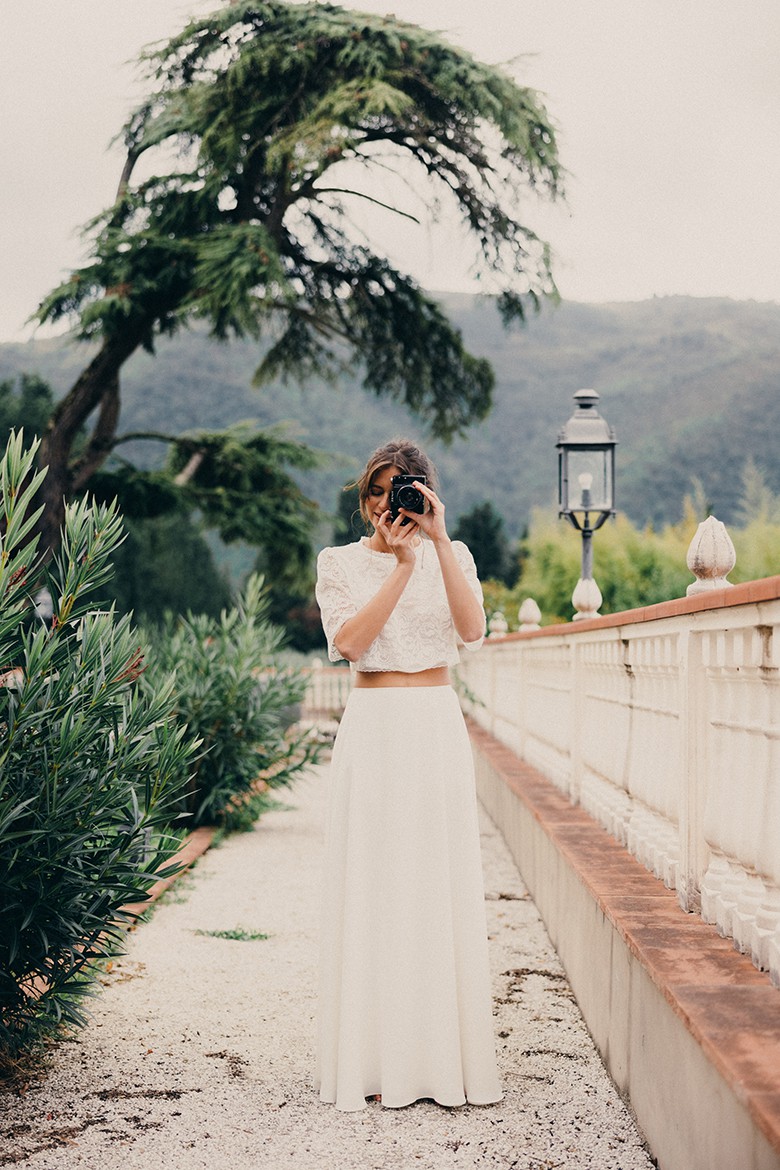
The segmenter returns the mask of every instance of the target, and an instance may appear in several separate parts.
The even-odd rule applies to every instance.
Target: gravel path
[[[50,1073],[19,1097],[0,1096],[0,1165],[21,1165],[36,1170],[149,1170],[251,1170],[286,1167],[303,1170],[497,1168],[504,1170],[652,1170],[642,1139],[603,1069],[539,918],[499,833],[483,814],[482,837],[499,1049],[505,1097],[498,1106],[445,1109],[425,1101],[397,1111],[373,1103],[360,1113],[344,1114],[318,1102],[311,1085],[318,893],[327,770],[316,769],[288,797],[295,808],[267,814],[254,832],[235,836],[208,853],[131,937],[127,956],[116,962],[94,1007],[93,1023],[75,1039],[58,1047]],[[232,941],[197,932],[238,929],[269,934],[267,939]]]

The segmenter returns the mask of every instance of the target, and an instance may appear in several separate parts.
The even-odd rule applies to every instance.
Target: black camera
[[[415,481],[427,485],[427,478],[423,475],[397,475],[392,477],[389,498],[389,506],[392,522],[398,517],[401,507],[407,511],[422,514],[425,509],[425,498],[422,492],[413,486]],[[409,519],[405,516],[401,524],[407,524]]]

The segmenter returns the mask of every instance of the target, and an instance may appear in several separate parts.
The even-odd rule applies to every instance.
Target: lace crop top
[[[458,638],[450,612],[437,554],[431,543],[424,539],[416,550],[416,565],[402,595],[380,634],[352,666],[354,670],[415,672],[435,667],[456,664],[459,660],[458,645],[470,650],[478,649],[483,639],[465,644]],[[324,548],[318,557],[316,595],[328,644],[328,656],[333,662],[342,659],[334,641],[345,622],[352,617],[376,594],[396,565],[394,554],[373,551],[364,539],[345,546]],[[482,605],[482,592],[472,555],[464,542],[453,541],[453,551],[475,595]]]

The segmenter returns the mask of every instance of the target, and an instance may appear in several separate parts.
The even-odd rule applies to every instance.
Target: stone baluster
[[[752,953],[755,949],[757,916],[765,897],[766,891],[764,883],[758,875],[748,873],[740,888],[739,897],[732,913],[731,931],[736,947],[744,953]]]
[[[755,928],[752,944],[752,960],[759,968],[770,971],[774,983],[780,984],[780,952],[777,948],[780,944],[780,889],[767,885],[764,890],[764,894],[756,913]]]
[[[701,914],[705,921],[712,924],[723,925],[719,920],[719,913],[723,918],[722,904],[724,890],[730,875],[730,868],[725,857],[713,852],[706,872],[701,883]]]

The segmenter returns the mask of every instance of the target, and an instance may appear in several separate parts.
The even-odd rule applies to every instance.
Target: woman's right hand
[[[391,513],[389,509],[382,514],[376,527],[387,547],[396,557],[399,563],[413,563],[415,558],[413,545],[419,531],[419,524],[407,517],[407,523],[401,515],[391,522]]]

